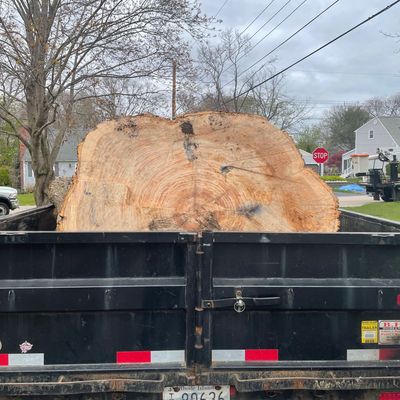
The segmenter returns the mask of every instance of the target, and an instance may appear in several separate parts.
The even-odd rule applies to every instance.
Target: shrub
[[[325,181],[346,181],[346,179],[340,176],[331,175],[327,175],[325,176],[321,176],[321,179]]]
[[[6,167],[0,167],[0,186],[10,186],[11,184],[11,180],[8,168]]]

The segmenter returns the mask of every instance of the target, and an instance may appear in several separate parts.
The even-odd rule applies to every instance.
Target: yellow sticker
[[[362,321],[361,326],[361,342],[364,344],[374,343],[378,343],[378,321]]]

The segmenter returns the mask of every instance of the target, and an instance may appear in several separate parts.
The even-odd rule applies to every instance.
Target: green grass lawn
[[[383,218],[391,220],[400,221],[400,202],[377,202],[375,203],[367,204],[362,206],[356,207],[343,207],[347,210],[369,215]]]
[[[18,197],[19,202],[20,206],[27,206],[31,205],[34,206],[35,204],[34,196],[33,193],[25,193],[23,194],[19,194]]]

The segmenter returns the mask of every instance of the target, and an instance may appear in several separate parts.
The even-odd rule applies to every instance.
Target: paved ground
[[[363,194],[356,194],[340,193],[336,193],[337,197],[338,195],[339,203],[340,207],[355,207],[374,202],[373,198],[370,196]]]
[[[19,208],[10,212],[11,215],[17,214],[17,213],[28,210],[36,207],[34,206],[20,206]]]

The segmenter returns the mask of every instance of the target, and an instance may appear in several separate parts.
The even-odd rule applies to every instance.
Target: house
[[[367,172],[369,168],[373,168],[375,162],[379,162],[379,168],[382,164],[378,161],[369,160],[369,156],[377,154],[377,148],[398,155],[400,152],[400,117],[375,117],[367,122],[355,131],[355,148],[343,154],[342,159],[342,176],[346,177],[353,176],[357,173],[363,172]]]
[[[299,151],[302,157],[306,167],[313,169],[315,172],[319,173],[319,168],[320,170],[319,164],[314,161],[313,156],[312,154],[301,149],[299,149]]]
[[[85,136],[87,131],[73,130],[64,142],[61,147],[54,166],[54,172],[56,177],[72,177],[75,173],[77,162],[77,148],[79,144]],[[35,179],[32,168],[31,156],[24,146],[20,146],[20,186],[23,191],[29,191],[34,187]]]

